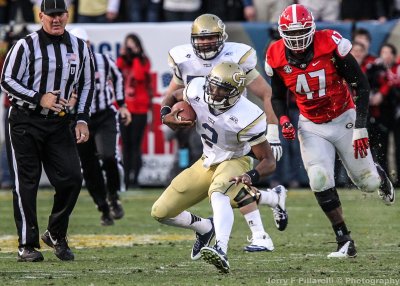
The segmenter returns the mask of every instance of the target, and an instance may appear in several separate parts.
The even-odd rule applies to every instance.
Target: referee
[[[43,255],[36,248],[40,248],[36,206],[36,201],[42,166],[55,190],[53,207],[49,217],[47,229],[41,238],[48,245],[53,248],[56,256],[61,260],[73,260],[74,256],[66,240],[69,218],[76,203],[81,188],[82,178],[80,171],[80,163],[75,141],[79,144],[86,142],[89,138],[88,122],[90,106],[94,90],[94,65],[89,49],[83,41],[65,31],[65,26],[69,17],[64,0],[42,0],[39,16],[43,27],[18,41],[8,53],[1,77],[1,85],[11,101],[8,130],[7,149],[10,167],[14,183],[13,187],[14,217],[19,237],[18,261],[43,261]],[[73,89],[77,90],[78,104],[75,134],[70,129],[70,118],[68,112]]]
[[[117,147],[117,143],[119,138],[119,124],[118,115],[121,115],[122,122],[126,125],[130,123],[131,119],[131,115],[125,104],[125,98],[123,88],[123,77],[115,63],[109,56],[98,53],[94,53],[95,77],[95,91],[91,107],[91,119],[89,124],[90,138],[85,144],[78,144],[78,150],[82,167],[84,179],[88,190],[99,210],[102,214],[100,220],[102,226],[114,225],[114,219],[119,219],[123,217],[124,213],[122,206],[119,200],[118,190],[125,189],[125,184],[123,176],[123,169]],[[74,35],[87,42],[88,46],[90,46],[87,32],[83,29],[78,27],[71,30],[70,34]],[[119,107],[118,113],[114,104],[114,99]],[[103,169],[106,177],[106,184],[103,175]]]

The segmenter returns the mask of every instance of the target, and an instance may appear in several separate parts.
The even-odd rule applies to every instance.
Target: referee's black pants
[[[36,200],[42,168],[42,163],[44,169],[51,184],[55,189],[53,207],[50,214],[47,228],[54,237],[66,237],[69,219],[78,198],[82,183],[79,158],[76,147],[75,136],[71,133],[69,117],[61,117],[44,118],[37,115],[30,115],[24,111],[11,106],[9,116],[9,134],[7,146],[11,174],[14,182],[13,191],[14,217],[18,232],[19,240],[19,246],[30,246],[39,248],[39,232],[37,219]]]
[[[88,190],[99,210],[104,211],[108,209],[106,200],[107,196],[112,200],[118,199],[118,192],[121,186],[121,177],[123,173],[122,167],[119,163],[119,153],[117,149],[117,143],[119,136],[117,121],[117,113],[111,109],[95,113],[91,117],[89,125],[90,137],[86,143],[78,144],[78,149],[85,182]],[[106,176],[106,183],[103,176],[103,169]]]

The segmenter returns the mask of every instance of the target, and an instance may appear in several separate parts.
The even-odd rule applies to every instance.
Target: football
[[[183,101],[180,101],[173,105],[171,112],[176,111],[174,110],[184,109],[178,113],[177,116],[178,120],[183,121],[195,121],[196,119],[196,114],[194,110],[187,102]]]

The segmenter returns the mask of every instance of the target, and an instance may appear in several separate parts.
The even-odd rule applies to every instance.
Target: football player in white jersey
[[[277,161],[282,155],[282,149],[278,132],[278,121],[271,106],[271,88],[268,84],[256,69],[257,59],[255,50],[251,47],[245,44],[232,42],[226,42],[227,36],[224,23],[216,16],[212,14],[203,14],[193,22],[191,34],[191,44],[180,45],[171,49],[169,53],[169,64],[174,71],[174,75],[166,92],[167,96],[176,90],[185,86],[194,78],[208,75],[212,68],[217,64],[223,61],[229,61],[237,63],[244,71],[246,75],[245,86],[254,94],[263,100],[263,106],[267,116],[268,126],[267,138]],[[282,231],[287,227],[288,219],[285,204],[287,190],[283,186],[279,186],[271,190],[260,190],[254,189],[257,193],[258,203],[272,207],[276,227]],[[249,252],[272,250],[269,246],[270,242],[266,242],[264,236],[258,237],[253,230],[251,244],[244,249]],[[241,213],[243,214],[251,230],[252,228],[251,224],[256,220],[262,224],[261,218],[258,210],[250,214],[246,208],[240,208]],[[245,91],[242,96],[247,96]]]
[[[201,239],[200,243],[192,248],[192,259],[199,255],[209,263],[213,264],[223,273],[229,272],[229,263],[227,257],[228,243],[234,219],[232,207],[239,207],[246,208],[249,212],[258,211],[256,194],[250,186],[258,181],[260,177],[271,174],[275,169],[276,164],[274,156],[265,135],[267,126],[264,112],[256,105],[244,97],[246,74],[238,64],[233,62],[223,62],[216,65],[206,78],[202,77],[195,78],[183,89],[178,90],[163,99],[163,105],[171,107],[178,101],[184,100],[192,106],[196,113],[196,130],[201,137],[203,148],[203,156],[190,167],[186,169],[173,179],[171,183],[155,203],[152,208],[152,216],[160,222],[165,224],[194,230]],[[208,196],[213,210],[213,219],[202,219],[186,210],[200,202]],[[176,120],[179,109],[163,115],[163,123],[173,129],[190,126],[193,122]],[[256,234],[269,238],[260,220],[253,223],[257,225]],[[253,160],[249,153],[253,154],[259,163],[254,169],[252,165]],[[215,227],[215,246],[208,246],[214,235]],[[273,249],[272,240],[269,246]]]
[[[262,100],[264,110],[267,116],[268,126],[268,132],[267,137],[277,161],[282,157],[282,149],[279,137],[278,128],[278,121],[271,104],[272,90],[270,86],[256,69],[257,60],[256,51],[251,47],[245,44],[233,42],[226,42],[228,36],[225,30],[225,25],[218,16],[211,14],[203,14],[194,20],[191,31],[191,44],[180,45],[173,48],[169,51],[169,56],[168,60],[170,67],[174,70],[174,75],[166,92],[168,94],[187,85],[194,77],[203,77],[207,75],[215,65],[223,61],[231,61],[239,64],[246,74],[246,86],[250,92]]]

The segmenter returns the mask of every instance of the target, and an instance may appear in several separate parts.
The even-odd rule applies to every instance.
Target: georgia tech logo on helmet
[[[224,29],[225,25],[222,21],[223,20],[218,20],[217,24],[220,29]]]
[[[234,82],[238,84],[238,87],[246,85],[245,84],[246,78],[242,73],[238,72],[237,72],[232,75],[232,80],[233,78]]]

